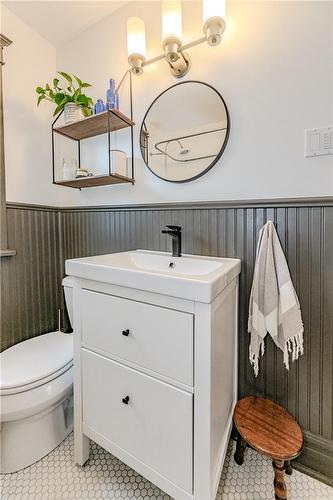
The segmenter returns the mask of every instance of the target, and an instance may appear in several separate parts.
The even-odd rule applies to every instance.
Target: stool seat
[[[303,445],[303,435],[300,427],[292,415],[282,407],[271,400],[252,396],[241,399],[236,405],[234,415],[234,422],[238,431],[246,442],[253,448],[259,452],[273,459],[284,460],[290,460],[296,458],[299,454]]]
[[[244,458],[244,453],[248,444],[257,451],[271,458],[274,471],[274,488],[276,500],[287,500],[287,490],[284,478],[285,471],[289,476],[292,472],[292,468],[290,461],[298,456],[302,450],[303,442],[303,435],[300,427],[292,415],[282,407],[276,403],[268,399],[250,396],[242,399],[237,403],[234,413],[234,422],[238,432],[238,438],[236,450],[234,457],[237,464],[242,465]]]

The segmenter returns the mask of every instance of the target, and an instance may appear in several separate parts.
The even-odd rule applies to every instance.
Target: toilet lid
[[[51,332],[30,339],[17,344],[0,353],[0,390],[7,389],[7,390],[29,385],[35,382],[39,381],[43,382],[45,378],[49,378],[53,374],[61,370],[67,365],[72,363],[73,357],[73,335],[60,332]]]

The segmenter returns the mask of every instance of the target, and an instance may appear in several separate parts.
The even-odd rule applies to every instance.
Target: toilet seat
[[[31,390],[45,384],[58,377],[69,369],[73,364],[73,335],[60,332],[51,332],[30,339],[15,345],[4,351],[0,355],[0,395],[6,396]]]

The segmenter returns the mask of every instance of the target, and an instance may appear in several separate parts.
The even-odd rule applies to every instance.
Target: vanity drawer
[[[139,460],[187,492],[192,493],[192,440],[193,426],[192,417],[193,395],[181,390],[83,348],[81,349],[82,363],[83,424],[100,434],[107,440]]]
[[[121,360],[129,362],[188,385],[193,386],[193,314],[186,313],[87,290],[82,290],[81,305],[82,345],[95,349]]]

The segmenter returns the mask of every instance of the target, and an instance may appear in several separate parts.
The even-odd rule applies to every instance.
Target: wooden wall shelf
[[[113,174],[109,175],[99,175],[76,179],[59,181],[56,181],[55,184],[78,189],[85,188],[116,184],[129,183],[134,184],[135,180],[134,179],[117,174]]]
[[[52,123],[52,154],[53,184],[79,189],[101,186],[121,184],[130,184],[134,185],[135,181],[134,168],[134,128],[132,98],[132,72],[127,70],[118,87],[117,92],[127,79],[129,79],[129,92],[130,118],[117,109],[108,110],[82,119],[70,124],[60,125],[58,121],[63,112],[60,113]],[[65,180],[57,179],[55,161],[55,146],[56,148],[55,134],[58,134],[76,142],[77,152],[77,162],[78,168],[81,168],[81,141],[100,135],[106,134],[107,138],[107,151],[108,159],[106,167],[107,173],[77,179]],[[125,147],[126,151],[127,161],[131,163],[130,171],[128,173],[130,177],[124,176],[117,173],[112,173],[112,171],[117,172],[117,166],[112,164],[111,156],[113,139],[112,133],[125,128],[129,131],[130,139],[129,147]]]
[[[110,130],[110,132],[133,126],[134,122],[129,118],[119,111],[114,109],[97,114],[69,124],[54,128],[53,131],[74,140],[81,140],[85,139],[106,133]]]

